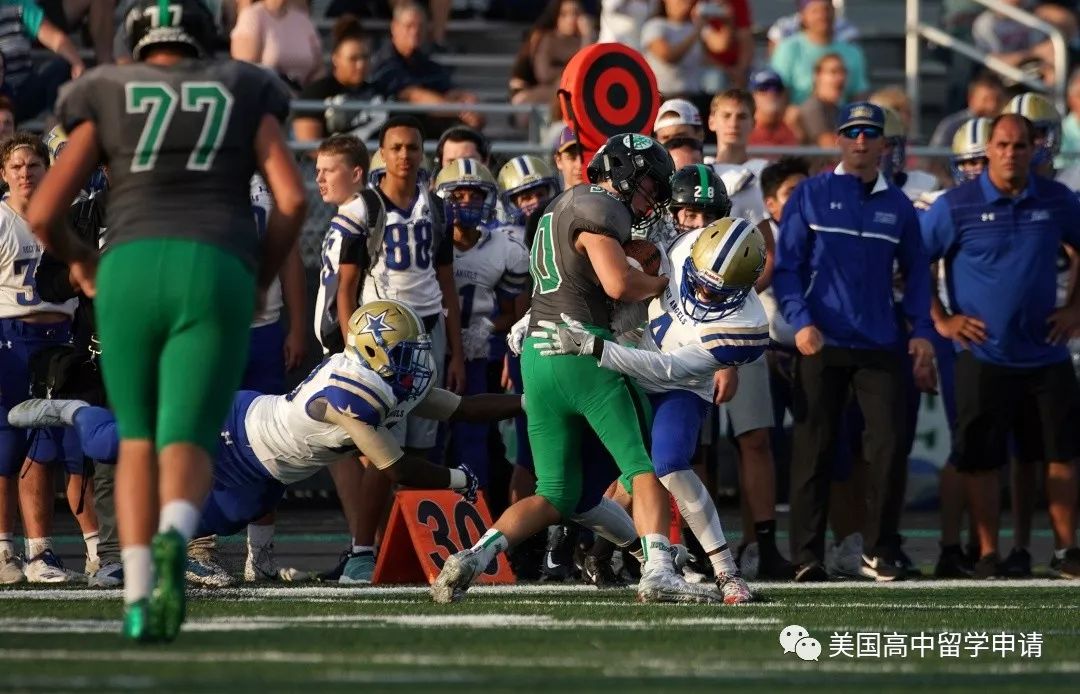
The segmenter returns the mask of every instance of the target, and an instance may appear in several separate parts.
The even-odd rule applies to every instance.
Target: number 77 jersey
[[[243,62],[186,59],[170,66],[142,64],[98,66],[62,89],[56,110],[68,134],[88,120],[96,125],[97,141],[104,162],[110,166],[110,198],[106,213],[110,247],[133,239],[171,237],[211,243],[239,257],[250,267],[255,268],[259,242],[249,203],[249,182],[257,167],[254,143],[263,115],[270,114],[282,121],[288,116],[288,94],[278,77],[263,69]]]

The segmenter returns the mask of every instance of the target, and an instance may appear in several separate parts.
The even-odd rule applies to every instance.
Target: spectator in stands
[[[569,127],[565,127],[557,140],[553,154],[553,161],[561,177],[562,189],[564,190],[584,182],[582,174],[582,164],[583,150],[574,133]]]
[[[14,113],[14,107],[10,99],[4,96],[0,95],[0,141],[4,140],[15,132],[16,126],[16,121]]]
[[[1010,65],[1037,70],[1048,85],[1054,81],[1054,56],[1051,41],[1046,34],[994,11],[987,9],[976,18],[972,28],[972,35],[976,46]],[[1004,0],[1007,4],[1032,12],[1054,25],[1064,33],[1066,41],[1071,43],[1076,40],[1078,32],[1076,17],[1062,8],[1051,5],[1037,5],[1033,0]]]
[[[352,15],[344,15],[337,20],[332,31],[333,47],[329,74],[308,84],[299,95],[301,99],[324,100],[328,106],[323,113],[306,113],[297,115],[293,121],[294,136],[299,141],[319,141],[332,134],[351,133],[363,140],[375,135],[387,117],[387,113],[370,110],[348,111],[334,107],[344,101],[384,101],[389,92],[384,86],[368,79],[372,48],[370,38],[363,30],[358,19]]]
[[[769,55],[773,53],[777,45],[785,39],[798,33],[803,29],[803,22],[801,12],[797,12],[780,17],[769,28],[767,34]],[[859,39],[859,28],[842,16],[836,16],[834,20],[834,30],[835,40],[843,42],[854,43]],[[801,2],[796,1],[795,3],[797,9],[801,6]]]
[[[85,68],[76,48],[67,35],[45,17],[41,8],[31,0],[0,0],[0,93],[10,98],[15,108],[14,113],[16,121],[20,122],[52,109],[60,86],[69,79],[76,79]],[[63,59],[50,59],[36,66],[32,62],[31,43],[35,39]]]
[[[646,59],[655,73],[659,90],[667,98],[682,97],[694,102],[701,110],[709,98],[703,93],[704,57],[705,48],[719,52],[727,50],[734,42],[734,32],[717,30],[709,26],[705,18],[701,14],[701,6],[695,4],[694,0],[664,0],[664,6],[659,15],[648,20],[642,28],[642,42]]]
[[[659,0],[602,0],[599,33],[599,43],[621,43],[642,52],[641,34],[642,28],[648,19],[656,14],[660,4]]]
[[[788,124],[789,120],[797,122],[797,110],[790,109],[795,118],[788,117],[789,104],[786,90],[780,76],[773,70],[766,68],[753,74],[750,79],[750,90],[753,95],[755,106],[754,128],[750,133],[748,141],[750,145],[792,146],[800,144],[800,139]]]
[[[933,313],[938,330],[957,345],[955,384],[957,412],[953,446],[957,468],[965,478],[968,504],[980,546],[975,578],[999,577],[1000,472],[1013,450],[1021,463],[1047,462],[1046,493],[1055,547],[1049,570],[1065,578],[1080,578],[1080,549],[1076,548],[1077,476],[1074,462],[1080,452],[1076,429],[1080,395],[1066,342],[1080,327],[1080,293],[1073,291],[1065,306],[1055,309],[1058,253],[1061,243],[1080,251],[1080,233],[1075,224],[1080,208],[1075,194],[1064,185],[1031,173],[1037,135],[1032,123],[1018,114],[1006,113],[993,120],[987,152],[988,168],[976,179],[956,187],[937,199],[922,219],[922,233],[930,256],[945,263],[949,309],[934,298]]]
[[[231,55],[235,59],[259,64],[274,70],[298,93],[322,74],[323,68],[321,42],[317,31],[308,13],[292,5],[285,0],[261,0],[244,9],[238,16],[231,34]]]
[[[558,87],[561,75],[570,59],[581,49],[596,42],[596,31],[592,18],[587,15],[578,0],[551,0],[535,26],[527,43],[534,45],[530,64],[537,84],[519,90],[512,98],[513,104],[538,103],[543,104],[550,103]]]
[[[1060,170],[1071,164],[1077,163],[1077,158],[1080,153],[1080,67],[1072,73],[1068,83],[1066,95],[1068,112],[1062,120],[1062,134],[1061,161],[1057,163]]]
[[[93,45],[97,64],[106,64],[114,61],[113,44],[115,27],[114,14],[117,0],[38,0],[37,4],[43,9],[46,18],[64,33],[69,35],[78,32],[85,26]]]
[[[395,6],[390,28],[391,40],[383,45],[373,57],[374,69],[373,81],[379,84],[385,84],[390,93],[401,101],[420,104],[477,103],[477,97],[469,92],[453,89],[449,70],[434,61],[422,47],[426,30],[426,17],[423,7],[413,2],[403,2]],[[483,127],[485,121],[482,115],[469,111],[464,111],[457,115],[465,124],[478,129]],[[442,130],[446,126],[444,117],[430,117],[430,121],[443,122]]]
[[[793,104],[802,104],[812,93],[815,74],[812,68],[823,55],[834,54],[840,56],[847,70],[845,99],[849,100],[868,91],[868,82],[865,60],[862,50],[854,43],[838,40],[834,33],[835,12],[830,0],[798,0],[803,24],[803,30],[781,41],[771,58],[771,64],[789,90]]]
[[[811,96],[798,107],[798,121],[806,143],[823,147],[835,147],[837,138],[835,127],[844,98],[847,70],[840,55],[829,53],[819,58],[814,67],[814,84]]]
[[[754,51],[754,46],[751,25],[752,19],[748,0],[700,0],[700,12],[709,27],[720,34],[732,34],[727,48],[719,51],[707,48],[709,59],[723,71],[728,87],[744,87]]]
[[[941,120],[929,140],[930,145],[936,147],[950,147],[956,131],[970,119],[980,117],[993,118],[999,114],[1005,102],[1005,90],[1001,80],[993,73],[984,70],[970,82],[967,89],[967,106],[962,110],[952,113]]]
[[[835,170],[799,183],[783,210],[774,279],[775,293],[784,317],[795,332],[795,343],[799,352],[794,389],[795,438],[793,447],[791,508],[798,581],[825,581],[824,555],[830,476],[839,424],[849,391],[853,388],[865,421],[864,456],[868,464],[871,494],[861,575],[881,580],[894,580],[904,574],[896,548],[886,543],[899,533],[898,520],[887,508],[886,490],[907,461],[897,423],[903,421],[905,404],[902,367],[896,351],[903,343],[914,360],[917,379],[933,361],[929,307],[929,262],[924,251],[914,208],[901,191],[887,183],[877,167],[884,149],[885,114],[879,107],[862,101],[845,108],[838,126],[842,162]],[[902,304],[893,305],[893,264],[898,262],[907,284]],[[913,327],[911,340],[901,318]]]
[[[675,138],[688,138],[695,139],[700,142],[704,142],[704,127],[699,110],[691,103],[683,99],[670,99],[662,104],[658,110],[658,114],[653,127],[653,136],[659,143],[663,144]],[[676,166],[676,171],[681,167]]]
[[[491,163],[490,150],[490,142],[479,132],[466,126],[454,126],[443,132],[437,144],[434,163],[437,170],[448,166],[457,159],[474,159],[489,167]]]

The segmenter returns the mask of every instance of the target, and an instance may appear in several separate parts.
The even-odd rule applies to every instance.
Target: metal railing
[[[961,54],[978,63],[982,64],[1004,77],[1040,92],[1047,91],[1046,85],[1018,68],[999,59],[969,43],[962,41],[938,28],[920,22],[920,0],[907,0],[906,13],[906,35],[905,68],[907,93],[912,103],[912,133],[916,136],[921,135],[920,92],[919,75],[921,39]],[[1032,14],[998,0],[972,0],[986,8],[1047,35],[1051,41],[1054,57],[1054,73],[1053,97],[1059,111],[1065,112],[1065,93],[1067,78],[1068,52],[1064,35],[1057,28]]]

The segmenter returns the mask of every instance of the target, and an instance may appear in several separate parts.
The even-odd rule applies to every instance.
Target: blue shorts
[[[0,319],[0,406],[8,409],[30,397],[30,360],[33,354],[45,348],[70,343],[70,321],[47,324],[35,324],[16,319]],[[83,457],[74,435],[67,436],[62,428],[36,430],[7,430],[0,434],[0,477],[12,477],[17,474],[25,458],[44,463],[63,462],[69,471],[76,475],[83,472]]]
[[[657,477],[662,477],[673,472],[691,469],[691,462],[697,447],[702,426],[711,404],[693,392],[682,390],[675,390],[660,394],[649,395],[653,411],[653,423],[651,433],[651,456]]]
[[[284,347],[285,335],[283,321],[277,322],[251,329],[249,343],[248,360],[240,389],[254,391],[265,394],[284,394],[286,390],[286,378],[284,356]]]

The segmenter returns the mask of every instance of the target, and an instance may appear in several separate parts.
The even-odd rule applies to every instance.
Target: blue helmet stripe
[[[727,256],[740,241],[749,223],[747,220],[740,220],[739,223],[729,230],[728,238],[714,260],[712,271],[719,273]]]

